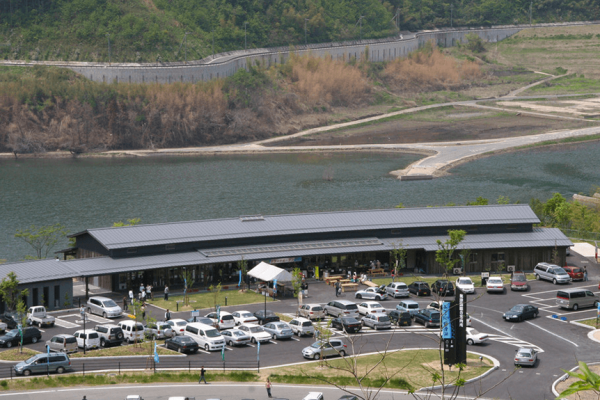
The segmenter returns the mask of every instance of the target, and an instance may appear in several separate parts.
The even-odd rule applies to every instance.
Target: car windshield
[[[105,308],[106,307],[117,307],[117,304],[112,300],[107,300],[103,302]]]
[[[410,309],[418,309],[419,307],[419,305],[415,303],[416,304],[409,303],[408,305],[407,303],[407,308]]]
[[[313,311],[321,311],[324,309],[320,306],[315,306],[317,307],[313,307],[312,310]]]
[[[8,331],[5,336],[14,337],[18,336],[19,332],[18,329],[13,329],[15,330]]]
[[[244,336],[245,334],[243,332],[239,331],[231,331],[231,333],[235,336]]]
[[[282,323],[278,324],[275,324],[274,326],[279,329],[285,329],[289,327],[286,324]]]
[[[180,336],[176,337],[177,340],[183,343],[188,343],[195,342],[191,337],[187,336]]]
[[[205,332],[207,337],[214,338],[218,337],[220,336],[219,332],[215,329],[211,329],[213,330],[206,330]]]
[[[524,282],[526,281],[526,277],[523,275],[515,275],[512,280],[515,281],[520,282]]]
[[[360,322],[354,318],[341,318],[342,322],[348,324],[354,324]]]
[[[378,320],[381,322],[391,321],[390,320],[388,316],[381,316],[377,318],[379,319]]]
[[[176,322],[176,325],[179,326],[186,326],[187,324],[187,322],[185,321],[180,321]]]
[[[502,282],[503,281],[499,278],[490,278],[488,281],[488,283],[495,284],[501,284]]]
[[[554,270],[556,274],[567,274],[567,272],[562,268],[555,268]]]
[[[171,329],[171,326],[167,324],[161,324],[159,327],[159,329],[163,330],[167,329]]]
[[[357,310],[357,305],[355,304],[350,304],[346,306],[346,309],[349,310]]]
[[[321,347],[322,343],[320,342],[316,342],[314,343],[309,347],[315,348],[317,349]]]
[[[251,318],[255,316],[253,314],[248,312],[249,313],[245,313],[241,314],[241,317],[246,318]]]
[[[370,303],[370,308],[383,308],[383,306],[377,303],[372,303],[371,305]]]
[[[517,355],[519,357],[531,357],[531,352],[528,350],[520,350]]]
[[[510,311],[517,312],[522,312],[524,308],[523,306],[518,305],[513,307],[512,307]]]
[[[258,326],[256,327],[251,327],[250,330],[252,333],[257,333],[264,332],[263,328]]]
[[[460,284],[467,285],[471,285],[472,283],[471,279],[469,278],[461,278],[458,283]]]
[[[471,329],[470,332],[471,335],[477,335],[480,333],[475,329]]]

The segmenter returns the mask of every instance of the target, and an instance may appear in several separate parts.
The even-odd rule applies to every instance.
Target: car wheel
[[[573,311],[577,311],[578,309],[578,304],[574,304],[573,307]]]
[[[468,339],[467,342],[468,345],[473,345],[474,343],[472,339]]]
[[[314,360],[319,360],[320,358],[320,354],[314,354],[313,357]]]
[[[429,323],[427,322],[425,322],[424,325],[425,328],[429,328]]]
[[[102,315],[102,317],[106,319],[107,317],[107,316],[106,312],[103,312]]]
[[[206,350],[204,351],[209,351],[209,346],[207,343],[204,348]]]
[[[277,340],[277,335],[275,334],[273,334],[272,337],[273,340]]]
[[[65,372],[65,371],[64,367],[59,367],[56,369],[56,373],[61,374]]]
[[[598,307],[598,301],[595,301],[593,307],[596,308]]]
[[[346,352],[343,350],[340,351],[340,356],[343,357],[345,357],[346,356]]]
[[[37,337],[32,337],[31,341],[32,341],[33,344],[37,343],[38,339]]]
[[[517,319],[518,322],[522,322],[523,321],[523,317],[521,316],[520,315]]]
[[[534,318],[537,318],[539,316],[539,312],[536,311],[534,314]]]
[[[557,284],[557,280],[555,279],[553,279],[553,284],[556,285]]]
[[[251,341],[253,344],[256,344],[256,339],[253,337],[252,336]]]
[[[10,341],[6,343],[6,347],[9,348],[13,347],[12,346],[12,344]]]
[[[535,277],[536,280],[540,280],[540,276],[536,274]]]
[[[100,346],[102,347],[106,347],[106,342],[104,338],[103,337],[100,341]]]
[[[177,349],[178,353],[182,353],[182,348],[179,348]]]
[[[375,299],[375,300],[380,301],[381,301],[381,297],[379,296],[378,295]]]
[[[355,298],[356,297],[358,299],[362,299],[362,295],[360,294],[356,294]]]
[[[29,370],[24,370],[23,373],[24,376],[29,376],[31,375],[31,371]]]

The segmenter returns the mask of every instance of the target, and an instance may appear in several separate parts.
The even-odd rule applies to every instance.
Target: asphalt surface
[[[566,287],[586,287],[598,293],[598,281],[600,274],[596,265],[588,263],[589,281],[556,286],[546,281],[531,281],[529,292],[512,292],[507,288],[504,294],[487,294],[483,288],[477,288],[476,295],[470,295],[467,310],[473,319],[472,326],[481,332],[490,335],[490,340],[484,345],[468,346],[468,350],[479,352],[495,358],[500,362],[500,369],[482,379],[479,383],[467,385],[463,393],[468,396],[480,395],[484,391],[491,388],[484,396],[488,398],[547,399],[553,398],[551,387],[553,381],[563,374],[562,369],[570,369],[580,361],[597,361],[597,344],[587,338],[589,329],[569,323],[573,320],[596,317],[596,309],[573,311],[562,310],[554,305],[557,290]],[[340,332],[335,333],[346,340],[351,355],[354,349],[363,353],[385,350],[388,345],[390,349],[436,347],[437,329],[426,329],[419,324],[404,328],[396,328],[391,331],[376,331],[366,328],[350,340]],[[290,340],[274,340],[260,346],[260,369],[282,365],[309,362],[300,355],[302,349],[315,341],[310,337],[294,338]],[[162,356],[158,368],[174,368],[197,369],[203,364],[215,369],[222,365],[221,352],[201,352],[186,357],[176,356],[170,357]],[[121,370],[145,367],[146,357],[117,359],[73,360],[75,372],[114,369],[120,364]],[[44,342],[57,333],[71,333],[81,328],[80,319],[74,312],[57,315],[57,327],[44,329],[42,342],[26,346],[44,352]],[[237,348],[226,348],[225,362],[231,368],[235,362],[240,368],[256,366],[258,349],[254,345]],[[536,319],[518,323],[505,322],[502,318],[502,313],[519,303],[532,303],[540,308],[540,316]],[[520,346],[535,347],[541,350],[538,363],[534,368],[515,369],[513,363],[514,352]],[[334,289],[321,282],[309,284],[309,296],[304,302],[325,304],[335,298]],[[297,307],[297,299],[288,299],[280,301],[267,301],[267,309],[293,316]],[[263,303],[243,306],[222,307],[226,311],[243,310],[256,311],[264,308]],[[13,363],[3,362],[0,366],[0,377],[7,376]],[[568,258],[569,265],[581,265],[582,257],[575,255]],[[388,309],[394,309],[399,300],[390,299],[381,303]],[[415,298],[423,308],[430,302],[431,298]],[[188,318],[190,313],[174,313],[174,317]],[[344,293],[342,298],[354,300],[354,293]],[[95,323],[105,322],[101,317],[91,316]],[[154,309],[154,315],[161,315],[162,310]],[[551,316],[566,317],[566,322]]]

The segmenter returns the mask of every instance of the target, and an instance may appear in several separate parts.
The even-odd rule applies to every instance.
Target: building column
[[[87,276],[83,279],[85,279],[85,296],[86,302],[89,298],[89,285],[88,278]]]

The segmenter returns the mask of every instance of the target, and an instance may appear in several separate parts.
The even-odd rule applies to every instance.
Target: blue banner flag
[[[273,282],[273,298],[275,298],[277,290],[277,279],[274,279]]]
[[[442,339],[452,339],[453,335],[451,319],[450,312],[451,302],[443,302],[442,305]]]
[[[154,359],[155,363],[159,363],[159,356],[157,352],[157,344],[155,341],[154,346]]]
[[[260,342],[258,340],[257,342],[257,361],[259,361],[260,346]]]
[[[242,279],[242,272],[241,270],[237,271],[239,272],[239,280],[238,287],[242,286],[241,285]]]
[[[217,305],[217,318],[220,322],[220,305]]]
[[[222,351],[222,360],[225,361],[225,346],[223,346]]]

